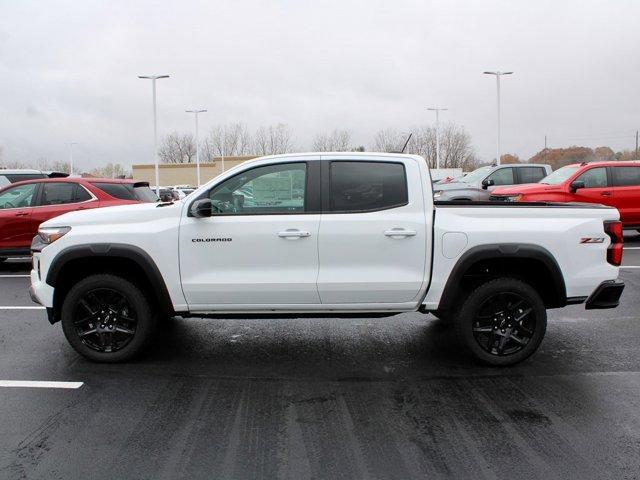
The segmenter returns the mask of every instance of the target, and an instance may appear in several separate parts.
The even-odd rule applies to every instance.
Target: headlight
[[[433,195],[434,198],[438,198],[442,196],[443,192],[441,191],[435,191]]]
[[[502,196],[503,201],[508,202],[520,202],[523,196],[522,194],[517,194],[515,195],[506,195]]]
[[[41,227],[38,232],[38,234],[41,239],[43,243],[47,245],[52,243],[59,239],[71,230],[71,227]]]

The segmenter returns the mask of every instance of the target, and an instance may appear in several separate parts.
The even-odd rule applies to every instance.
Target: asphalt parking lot
[[[498,369],[478,366],[457,353],[451,326],[426,315],[408,314],[385,319],[223,320],[175,319],[167,322],[150,352],[136,362],[120,365],[94,365],[76,355],[65,341],[59,325],[49,326],[44,312],[28,300],[28,262],[13,261],[0,266],[0,479],[233,478],[638,478],[640,472],[640,235],[627,235],[622,276],[627,286],[618,310],[585,311],[582,305],[551,312],[547,336],[537,355],[514,368]],[[8,381],[83,382],[79,388],[38,388],[3,386]]]

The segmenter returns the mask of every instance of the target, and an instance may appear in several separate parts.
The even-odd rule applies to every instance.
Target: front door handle
[[[28,212],[20,211],[16,213],[15,216],[20,217],[27,216],[28,214]]]
[[[601,192],[601,196],[609,197],[613,194],[609,191],[603,191],[605,192]]]
[[[418,235],[416,234],[418,233],[414,230],[410,230],[402,228],[395,228],[388,230],[384,231],[384,235],[390,237],[406,237]]]
[[[310,236],[310,232],[306,231],[302,231],[295,229],[289,229],[284,231],[278,232],[278,236],[282,238],[305,238]]]

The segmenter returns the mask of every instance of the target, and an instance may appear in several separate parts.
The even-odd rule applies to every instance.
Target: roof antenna
[[[412,136],[412,132],[410,132],[408,137],[400,153],[404,153],[407,146]]]

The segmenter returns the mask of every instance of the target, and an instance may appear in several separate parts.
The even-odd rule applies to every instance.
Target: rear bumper
[[[625,286],[624,282],[620,280],[610,280],[601,283],[586,301],[585,309],[606,309],[618,307],[620,296],[621,296]]]

